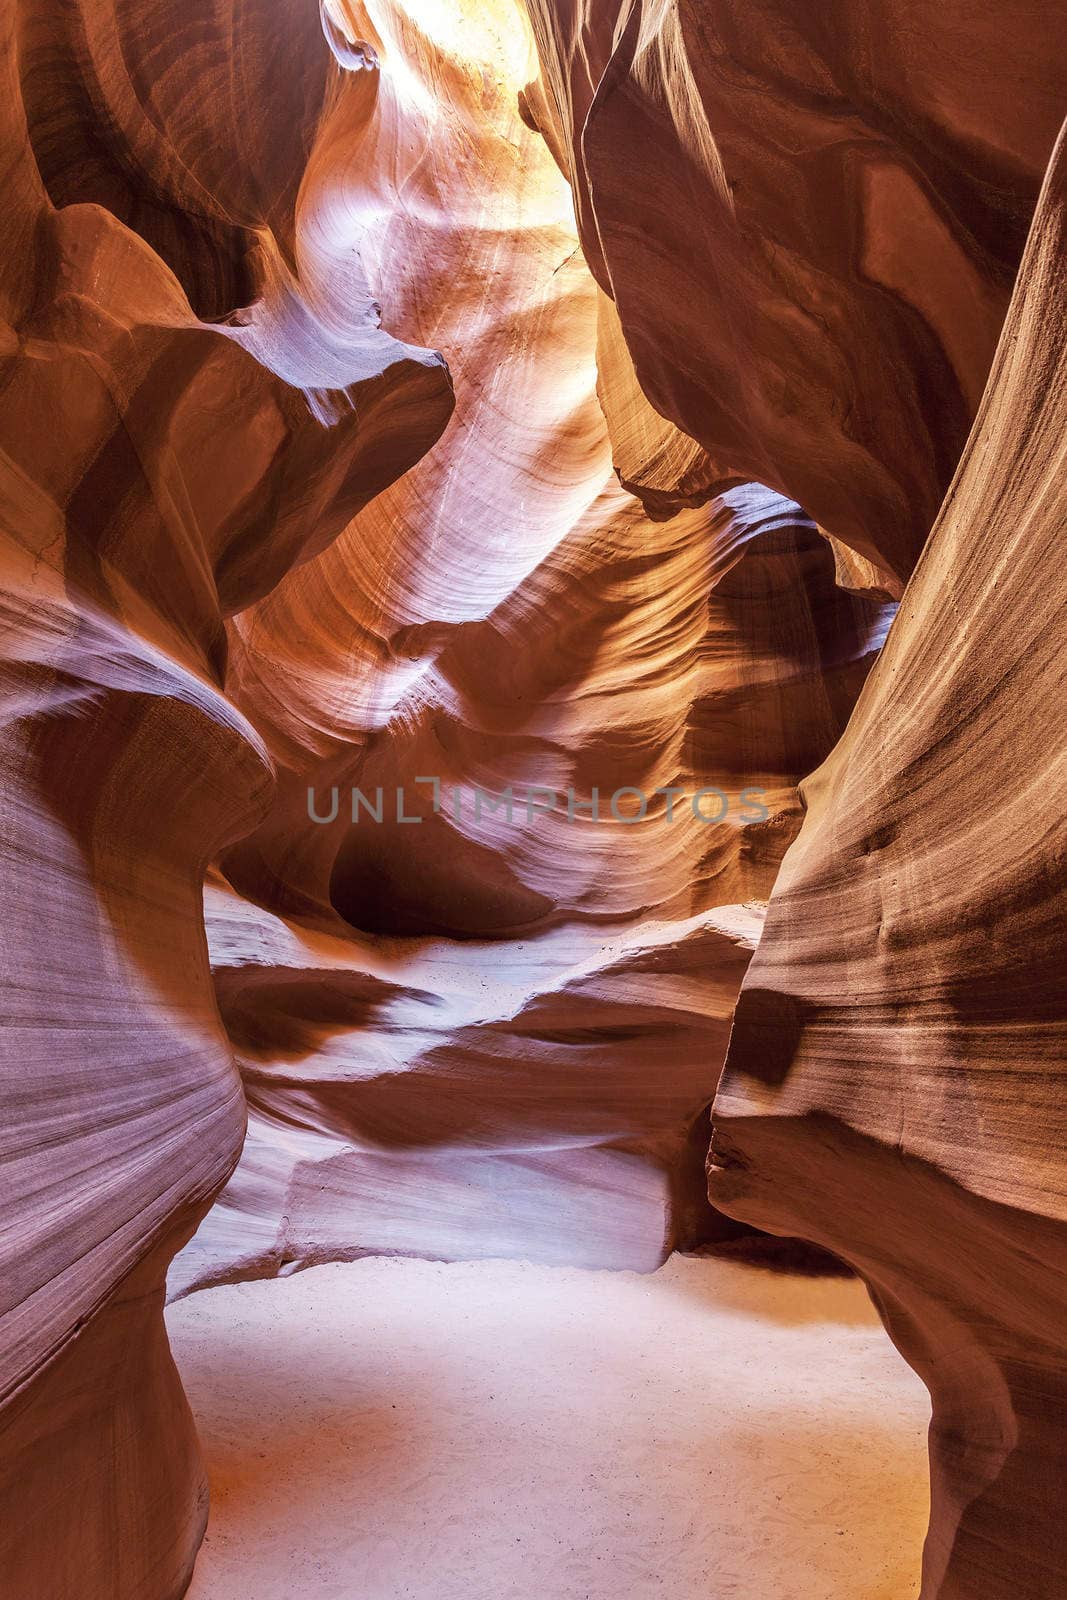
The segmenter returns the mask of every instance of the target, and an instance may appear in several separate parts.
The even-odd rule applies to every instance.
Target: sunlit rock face
[[[530,118],[543,124],[574,182],[583,248],[601,287],[613,297],[642,387],[654,406],[702,444],[720,471],[763,481],[798,499],[821,525],[902,583],[914,565],[956,465],[984,385],[1036,197],[1067,98],[1063,53],[1050,47],[1048,7],[1040,0],[977,7],[962,0],[931,7],[908,0],[813,4],[801,0],[528,0],[544,77],[527,98]]]
[[[179,1286],[375,1249],[449,1256],[510,1253],[600,1265],[654,1266],[672,1242],[719,1226],[694,1185],[732,1008],[782,852],[800,821],[795,786],[837,740],[889,620],[877,585],[839,582],[840,555],[793,502],[727,475],[646,404],[613,314],[579,252],[569,189],[518,93],[536,68],[529,31],[511,7],[310,8],[273,2],[249,7],[17,6],[6,12],[3,499],[5,971],[13,998],[5,1032],[3,1299],[0,1309],[0,1561],[18,1596],[176,1596],[186,1583],[207,1508],[195,1439],[159,1321],[164,1274],[238,1161],[249,1104],[252,1130],[235,1180],[175,1275]],[[306,791],[406,789],[419,823],[313,822]],[[551,791],[510,819],[499,803],[510,786]],[[427,809],[426,773],[466,804]]]
[[[1062,531],[1067,505],[1064,441],[1067,431],[1067,156],[1062,139],[1050,170],[987,391],[956,480],[844,739],[804,788],[808,818],[780,873],[759,953],[747,976],[714,1117],[711,1196],[761,1226],[802,1233],[840,1252],[864,1271],[895,1340],[932,1391],[933,1512],[925,1559],[924,1600],[1059,1594],[1067,1557],[1062,1507],[1067,1238],[1064,1089],[1067,1037],[1064,949],[1065,769],[1061,715],[1064,696]]]
[[[207,1502],[192,1425],[167,1349],[161,1315],[164,1273],[238,1160],[246,1120],[242,1088],[213,994],[202,917],[202,879],[209,860],[262,816],[273,780],[265,744],[227,696],[225,618],[332,539],[371,495],[416,460],[441,432],[452,405],[444,359],[385,334],[353,263],[362,225],[352,217],[325,234],[318,148],[374,94],[372,79],[341,75],[314,16],[294,5],[245,8],[235,34],[229,7],[22,6],[4,8],[4,237],[2,260],[0,599],[3,614],[4,1210],[0,1247],[0,1567],[4,1592],[21,1597],[175,1596],[184,1588],[203,1526]]]
[[[705,447],[689,476],[756,475],[802,501],[831,537],[839,583],[862,592],[897,590],[934,526],[893,632],[841,744],[802,789],[808,816],[777,880],[759,950],[744,983],[715,1117],[710,1193],[716,1204],[757,1225],[820,1240],[864,1271],[898,1343],[933,1391],[933,1510],[923,1600],[1059,1594],[1067,1561],[1054,1486],[1062,1480],[1063,1294],[1063,758],[1059,640],[1064,591],[1054,538],[1063,518],[1063,155],[1054,159],[1004,334],[1007,301],[1067,97],[1062,53],[1049,48],[1045,7],[853,7],[530,2],[543,71],[525,102],[574,184],[583,245],[649,399]]]
[[[165,1275],[174,1291],[371,1252],[641,1267],[733,1225],[703,1197],[708,1115],[750,958],[718,1113],[714,1200],[749,1223],[829,1243],[868,1274],[895,1338],[935,1391],[935,1511],[926,1596],[1007,1596],[1010,1569],[1049,1595],[1060,1373],[1057,955],[1051,918],[1058,863],[1054,529],[1062,512],[1062,178],[1055,169],[983,411],[886,653],[852,715],[978,407],[1062,98],[1035,6],[906,18],[786,6],[590,5],[502,0],[259,0],[246,4],[21,0],[5,8],[0,559],[2,638],[6,1202],[0,1234],[0,1570],[18,1600],[168,1600],[186,1585],[207,1509],[194,1432],[161,1327]]]
[[[513,9],[378,6],[338,14],[347,39],[364,38],[382,60],[382,88],[364,146],[387,181],[395,262],[386,250],[390,324],[405,339],[445,350],[456,384],[456,414],[438,448],[358,516],[332,547],[231,623],[231,694],[266,740],[280,775],[276,801],[261,827],[221,858],[227,880],[209,890],[208,924],[220,1006],[246,1081],[251,1129],[239,1172],[172,1276],[172,1290],[369,1251],[522,1257],[603,1267],[654,1267],[674,1242],[715,1227],[690,1136],[718,1081],[734,1001],[781,855],[798,824],[795,784],[834,746],[890,618],[884,595],[850,594],[836,582],[834,550],[792,501],[747,484],[654,523],[618,479],[642,478],[657,515],[705,470],[703,451],[650,409],[576,243],[571,194],[543,140],[520,117],[519,94],[537,64]]]

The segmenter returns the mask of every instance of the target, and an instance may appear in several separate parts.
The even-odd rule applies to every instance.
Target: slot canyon
[[[956,1600],[1067,1598],[1067,576],[1067,59],[1055,0],[2,0],[4,241],[0,247],[0,845],[3,861],[0,1267],[0,1600]]]

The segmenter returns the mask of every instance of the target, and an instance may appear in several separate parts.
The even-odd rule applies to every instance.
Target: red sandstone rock
[[[838,750],[803,788],[810,815],[780,874],[760,949],[743,988],[716,1114],[711,1197],[761,1227],[801,1233],[844,1254],[867,1275],[895,1338],[934,1392],[934,1504],[923,1597],[1059,1594],[1066,1561],[1052,1487],[1063,1474],[1057,1410],[1062,1408],[1062,1123],[1056,1105],[1064,1049],[1062,738],[1047,709],[1063,699],[1055,642],[1063,595],[1052,541],[1063,516],[1063,154],[1056,157],[989,386],[957,476],[948,488],[982,392],[1035,198],[1065,102],[1062,53],[1048,50],[1045,8],[1027,3],[1004,11],[826,8],[586,4],[530,0],[545,77],[525,102],[573,179],[584,248],[599,282],[611,295],[644,392],[721,466],[757,475],[803,501],[831,540],[841,585],[859,593],[895,592],[912,568],[944,490],[950,490],[881,659]]]
[[[1060,1495],[1064,1464],[1067,1177],[1064,1166],[1067,993],[1064,982],[1065,855],[1063,585],[1060,543],[1067,503],[1063,440],[1067,434],[1067,147],[1060,137],[984,400],[950,493],[843,741],[803,787],[808,817],[779,874],[763,942],[744,984],[714,1118],[710,1193],[717,1203],[763,1227],[802,1234],[835,1249],[864,1273],[895,1341],[932,1390],[932,1518],[925,1558],[923,1600],[1058,1596],[1067,1559]]]
[[[911,572],[955,467],[983,388],[1039,186],[1067,99],[1063,53],[1049,46],[1050,12],[1043,0],[980,7],[958,0],[931,7],[908,0],[811,4],[809,0],[529,0],[545,81],[527,100],[529,116],[542,122],[574,183],[583,248],[600,286],[614,298],[641,385],[654,406],[700,442],[720,468],[766,483],[797,499],[823,527],[902,581]]]
[[[1062,517],[1062,173],[1054,172],[982,415],[886,653],[835,751],[978,405],[1063,93],[1034,0],[986,17],[957,6],[916,18],[796,7],[531,3],[545,75],[509,8],[285,3],[20,2],[6,7],[0,427],[6,1023],[4,1154],[12,1185],[0,1235],[0,1572],[17,1600],[170,1600],[185,1585],[206,1514],[195,1436],[161,1328],[163,1275],[233,1171],[222,1198],[172,1269],[174,1290],[374,1251],[649,1267],[709,1223],[691,1193],[694,1146],[806,774],[809,818],[786,864],[743,1000],[718,1110],[716,1198],[757,1223],[829,1243],[868,1275],[894,1336],[935,1392],[935,1503],[926,1596],[1053,1595],[1061,1343],[1059,1125],[1061,816],[1056,810],[1055,518]],[[594,789],[662,791],[645,818],[571,819]],[[352,787],[413,800],[421,822],[351,820]],[[475,811],[470,796],[553,790],[538,812]],[[688,809],[693,791],[714,786],[735,803],[710,826]],[[336,823],[308,818],[307,787],[345,795]],[[426,774],[468,802],[433,810]],[[744,789],[761,789],[768,820],[738,813]]]
[[[4,10],[3,387],[0,391],[3,732],[5,1201],[0,1247],[0,1570],[5,1594],[24,1600],[176,1596],[185,1587],[207,1510],[192,1424],[167,1349],[161,1318],[163,1274],[237,1161],[246,1120],[241,1085],[211,987],[200,901],[207,861],[256,822],[272,784],[263,742],[224,694],[226,613],[263,593],[289,565],[310,556],[441,433],[452,399],[442,358],[381,333],[367,298],[346,298],[312,226],[327,202],[315,185],[315,150],[367,89],[343,77],[300,7],[284,7],[294,32],[282,46],[277,6],[243,14],[242,81],[229,71],[235,46],[224,8],[40,7],[28,3]],[[274,107],[270,133],[250,111],[261,97]]]
[[[395,174],[393,232],[421,241],[390,298],[390,324],[407,340],[445,349],[456,381],[456,417],[439,447],[356,518],[339,540],[231,623],[230,694],[266,739],[278,772],[277,798],[263,824],[222,858],[228,881],[272,917],[212,896],[208,919],[221,1005],[246,1079],[252,1129],[241,1168],[172,1280],[182,1285],[379,1249],[452,1256],[507,1253],[589,1265],[649,1267],[690,1231],[697,1195],[687,1138],[717,1082],[730,1011],[755,935],[755,916],[796,827],[795,784],[836,741],[889,619],[883,596],[849,596],[836,584],[833,552],[795,505],[752,485],[711,498],[719,479],[699,448],[651,410],[576,245],[570,194],[542,140],[522,123],[515,95],[532,67],[528,40],[487,7],[454,31],[403,32],[396,7],[378,7],[371,42],[384,63],[374,170]],[[731,798],[718,827],[693,816],[692,794],[713,785]],[[627,785],[651,797],[643,821],[612,817],[610,796]],[[696,502],[671,520],[652,523],[612,467],[661,512]],[[309,821],[309,785],[320,815],[339,814],[331,826]],[[327,934],[327,971],[307,946]],[[683,794],[672,821],[661,787]],[[527,810],[530,784],[554,791]],[[751,786],[768,814],[740,803]],[[441,810],[422,776],[440,780]],[[290,949],[275,972],[268,951]]]

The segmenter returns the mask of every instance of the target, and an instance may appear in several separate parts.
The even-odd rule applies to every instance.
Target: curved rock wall
[[[655,407],[700,442],[721,470],[766,483],[798,500],[820,524],[903,583],[913,567],[955,468],[981,395],[1039,186],[1067,99],[1063,54],[1049,47],[1050,12],[1042,0],[979,8],[960,0],[931,7],[908,0],[812,4],[804,0],[529,0],[545,82],[527,101],[573,177],[583,247],[601,287],[614,298],[642,388]]]
[[[238,1160],[246,1119],[241,1087],[212,988],[200,901],[207,862],[263,815],[273,778],[262,739],[225,695],[225,614],[259,596],[295,561],[308,558],[439,435],[452,405],[443,359],[380,332],[369,298],[325,293],[315,229],[314,149],[368,88],[342,74],[305,7],[185,8],[177,34],[173,13],[131,5],[46,8],[28,3],[3,9],[5,242],[2,271],[0,606],[3,614],[4,1108],[5,1207],[0,1244],[0,1567],[5,1594],[34,1598],[177,1595],[185,1588],[207,1509],[192,1423],[167,1349],[161,1316],[164,1273]],[[238,19],[249,79],[226,78]],[[256,140],[258,97],[270,97],[277,122]]]
[[[999,350],[975,421],[1037,194],[1067,101],[1062,52],[1049,48],[1047,8],[1027,0],[1010,8],[758,5],[529,0],[544,73],[525,103],[573,180],[584,248],[652,403],[697,439],[720,474],[752,474],[798,498],[828,531],[844,587],[896,591],[924,550],[891,636],[840,746],[802,789],[808,816],[777,881],[760,947],[744,983],[715,1114],[710,1193],[716,1204],[759,1226],[812,1238],[846,1257],[866,1275],[896,1341],[933,1390],[933,1507],[923,1598],[1059,1594],[1065,1562],[1054,1486],[1061,1478],[1063,1123],[1057,1106],[1063,1039],[1063,769],[1057,627],[1064,613],[1053,536],[1063,517],[1063,155],[1054,157]]]
[[[835,553],[794,503],[750,484],[707,501],[703,452],[648,407],[574,238],[571,195],[542,140],[523,123],[517,97],[535,63],[509,7],[425,14],[382,3],[345,14],[350,36],[368,37],[384,63],[372,165],[395,185],[383,258],[394,328],[446,351],[456,381],[456,415],[439,447],[354,520],[341,539],[232,621],[231,694],[267,740],[279,772],[278,798],[261,827],[222,858],[228,882],[257,909],[214,887],[207,914],[221,1007],[245,1077],[251,1128],[240,1170],[172,1276],[172,1290],[375,1250],[446,1256],[511,1255],[597,1266],[653,1267],[675,1241],[716,1226],[688,1140],[716,1085],[734,1000],[779,860],[797,825],[795,783],[833,747],[891,614],[883,595],[846,593],[835,581]],[[653,522],[611,469],[642,462],[655,514],[697,501],[671,520]]]
[[[886,629],[884,595],[834,581],[841,559],[795,504],[724,474],[643,400],[618,330],[576,247],[569,190],[518,101],[533,68],[531,40],[511,10],[287,5],[157,7],[23,3],[5,11],[8,230],[2,406],[6,921],[5,1148],[17,1198],[4,1217],[0,1440],[4,1578],[19,1596],[171,1596],[185,1586],[206,1513],[195,1439],[159,1321],[164,1273],[237,1161],[249,1099],[252,1130],[236,1177],[176,1272],[181,1285],[375,1249],[653,1266],[672,1240],[727,1226],[697,1198],[695,1160],[735,997],[778,862],[798,823],[795,783],[832,748]],[[547,784],[557,800],[516,817],[425,811],[419,832],[312,823],[304,797],[311,784],[417,786],[425,767],[450,791]],[[608,816],[607,832],[565,808],[626,784],[655,796],[646,817]],[[728,815],[709,823],[689,802],[710,785],[729,795]],[[200,899],[205,868],[222,855],[209,887],[212,986]]]
[[[714,1115],[711,1197],[763,1227],[804,1234],[839,1252],[863,1271],[896,1342],[931,1388],[933,1512],[925,1559],[924,1600],[1058,1594],[1067,1557],[1058,1491],[1063,1475],[1067,1229],[1064,1092],[1067,1034],[1064,949],[1067,770],[1058,708],[1065,696],[1060,538],[1067,506],[1064,443],[1067,432],[1067,145],[1060,138],[985,398],[952,489],[844,739],[803,789],[808,816],[778,878],[762,947],[746,978]]]
[[[731,1225],[703,1201],[702,1144],[738,996],[783,855],[792,843],[739,1007],[718,1107],[713,1198],[752,1223],[827,1243],[865,1272],[896,1340],[933,1389],[935,1493],[926,1600],[1056,1593],[1060,1288],[1061,822],[1054,535],[1063,507],[1063,172],[1053,167],[982,410],[886,651],[848,721],[957,463],[983,389],[1065,92],[1037,0],[998,9],[873,7],[528,0],[537,44],[508,0],[189,1],[9,0],[3,9],[5,247],[0,262],[0,570],[5,977],[3,1157],[13,1182],[0,1233],[0,1573],[17,1599],[154,1600],[183,1592],[207,1514],[194,1433],[161,1327],[164,1275],[175,1290],[373,1251],[644,1266]]]

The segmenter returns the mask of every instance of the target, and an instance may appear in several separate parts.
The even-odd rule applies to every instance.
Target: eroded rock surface
[[[821,525],[903,582],[913,567],[956,466],[986,379],[1041,180],[1067,101],[1064,55],[1049,45],[1050,12],[1043,0],[979,7],[957,0],[930,9],[911,0],[820,4],[794,0],[527,0],[539,47],[544,79],[527,97],[528,116],[542,125],[574,183],[583,248],[599,284],[614,298],[641,385],[655,407],[700,442],[720,470],[767,483],[798,500]]]
[[[261,827],[222,857],[227,880],[259,910],[214,893],[207,914],[221,1007],[245,1076],[252,1129],[241,1168],[172,1279],[173,1288],[379,1249],[452,1257],[503,1254],[597,1266],[649,1267],[715,1218],[693,1216],[704,1187],[689,1136],[717,1083],[734,999],[782,853],[798,823],[795,786],[836,741],[892,615],[884,595],[842,589],[832,549],[795,503],[755,485],[708,496],[714,476],[699,447],[651,410],[576,243],[571,195],[543,141],[521,118],[517,94],[535,65],[529,39],[506,7],[405,25],[399,8],[381,5],[357,19],[404,93],[380,102],[378,170],[394,175],[392,234],[420,240],[407,280],[391,279],[390,322],[405,339],[445,350],[456,381],[456,415],[440,446],[364,511],[320,559],[303,566],[232,623],[231,694],[264,736],[280,774],[276,801]]]
[[[3,56],[5,238],[2,271],[0,597],[3,619],[4,1213],[0,1247],[0,1584],[17,1600],[179,1595],[187,1581],[207,1510],[193,1427],[167,1348],[161,1317],[164,1273],[238,1160],[246,1118],[241,1084],[215,1002],[202,919],[202,879],[209,860],[262,815],[273,780],[261,738],[225,695],[225,614],[261,595],[294,560],[307,559],[440,434],[452,404],[443,358],[382,333],[368,297],[341,294],[315,230],[324,205],[314,153],[369,91],[333,64],[316,18],[297,6],[247,8],[235,41],[229,9],[194,4],[175,14],[131,5],[51,8],[5,6]],[[268,131],[254,108],[266,98],[275,113]],[[230,72],[236,50],[249,75]]]
[[[1067,151],[1062,138],[1052,163],[989,385],[956,479],[843,741],[803,788],[808,815],[779,875],[761,948],[746,978],[713,1122],[711,1197],[760,1226],[804,1234],[839,1252],[864,1272],[896,1342],[930,1387],[933,1509],[924,1567],[923,1600],[1058,1595],[1067,1559],[1059,1490],[1063,1479],[1067,1230],[1064,1089],[1067,1037],[1065,974],[1065,805],[1062,532],[1067,506],[1064,441],[1067,436]]]
[[[937,517],[889,642],[839,748],[803,789],[809,816],[784,865],[739,1006],[715,1123],[712,1199],[759,1226],[802,1234],[840,1252],[867,1274],[895,1338],[934,1392],[934,1505],[923,1597],[1059,1594],[1066,1564],[1053,1486],[1062,1478],[1062,1299],[1063,1129],[1057,1103],[1063,1057],[1063,762],[1058,653],[1064,601],[1053,541],[1063,519],[1063,156],[1056,156],[988,388],[986,384],[1034,206],[1067,100],[1062,53],[1048,48],[1046,7],[848,7],[529,0],[543,69],[524,102],[574,184],[582,242],[647,397],[705,448],[705,472],[757,476],[803,502],[831,540],[840,584],[860,594],[899,593]]]
[[[1063,511],[1063,171],[1054,166],[982,411],[884,657],[848,721],[958,461],[984,386],[1065,92],[1037,0],[999,9],[830,8],[528,0],[537,43],[509,1],[218,1],[10,0],[3,13],[5,246],[0,264],[0,606],[2,610],[6,1204],[0,1236],[0,1580],[18,1600],[168,1600],[186,1585],[206,1512],[195,1435],[161,1328],[164,1275],[175,1291],[373,1252],[643,1267],[730,1224],[704,1204],[701,1146],[738,996],[784,853],[794,840],[741,1001],[718,1112],[715,1200],[755,1224],[837,1248],[868,1276],[896,1341],[932,1387],[936,1497],[926,1600],[1057,1594],[1061,1306],[1062,812],[1055,542]]]
[[[194,1434],[158,1321],[164,1273],[235,1166],[250,1104],[251,1134],[236,1178],[175,1276],[185,1286],[375,1249],[448,1256],[511,1253],[596,1264],[649,1266],[710,1223],[692,1187],[701,1119],[725,1050],[729,1016],[780,856],[799,823],[795,783],[833,747],[889,621],[883,595],[837,584],[834,550],[794,502],[727,476],[649,405],[575,239],[569,188],[518,103],[535,65],[531,39],[510,8],[452,9],[192,5],[176,26],[165,8],[86,4],[57,11],[27,2],[8,11],[4,390],[5,958],[10,994],[5,1145],[16,1200],[5,1216],[0,1461],[5,1579],[18,1595],[156,1596],[182,1591],[206,1514]],[[528,815],[425,813],[416,832],[311,821],[307,785],[415,790],[422,771],[498,801],[512,783],[558,791]],[[623,787],[683,791],[651,799],[647,817],[570,818],[563,798]],[[729,814],[710,823],[689,804],[708,785],[727,795]],[[210,890],[212,985],[200,885],[215,858]]]

